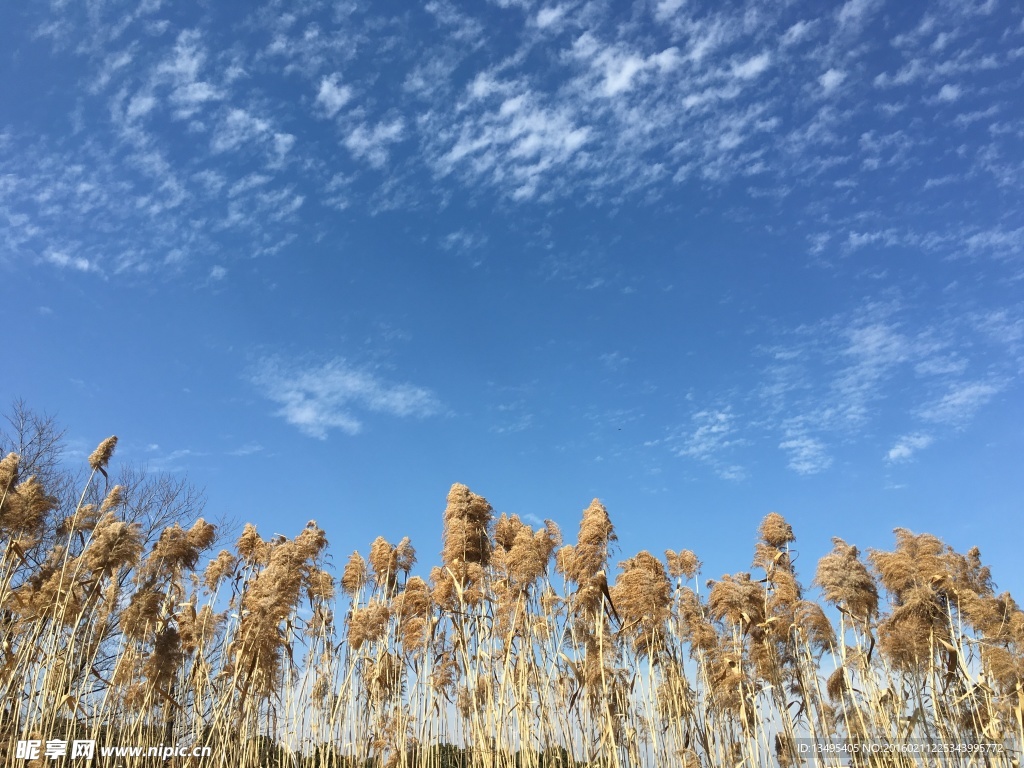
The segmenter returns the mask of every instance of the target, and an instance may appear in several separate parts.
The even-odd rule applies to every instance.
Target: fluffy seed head
[[[764,594],[760,586],[752,581],[749,573],[739,573],[739,574],[723,576],[721,581],[713,582],[708,602],[708,609],[711,616],[718,620],[724,620],[736,625],[760,624],[763,611]]]
[[[308,597],[311,602],[328,602],[333,600],[335,592],[334,585],[334,580],[332,576],[329,572],[319,569],[315,569],[310,575],[307,586]]]
[[[864,564],[859,558],[857,548],[848,544],[840,538],[833,538],[833,551],[819,561],[814,583],[822,588],[825,598],[830,604],[840,606],[856,618],[866,620],[877,613],[879,598],[878,591],[873,578]]]
[[[374,579],[377,585],[390,594],[397,584],[398,572],[398,557],[397,548],[392,545],[385,539],[379,536],[372,542],[368,559]]]
[[[125,488],[121,485],[116,485],[112,487],[102,503],[100,510],[101,514],[115,510],[123,504],[125,500]]]
[[[770,546],[780,548],[796,540],[792,528],[781,515],[775,512],[771,512],[765,517],[760,526],[759,530],[759,534],[764,542]]]
[[[397,569],[407,575],[414,566],[417,560],[415,548],[413,546],[409,537],[403,537],[395,549]]]
[[[935,577],[946,576],[946,564],[943,556],[947,551],[945,545],[935,536],[928,534],[915,535],[911,531],[898,527],[894,532],[896,536],[896,549],[892,552],[871,550],[869,559],[877,572],[884,587],[899,601],[902,595],[911,589],[924,583],[931,583]]]
[[[588,508],[583,512],[576,546],[567,545],[560,550],[556,559],[556,568],[575,584],[585,584],[598,572],[606,567],[611,545],[617,538],[607,510],[598,499],[594,499]]]
[[[358,552],[354,551],[350,556],[343,571],[341,582],[342,590],[350,597],[354,597],[366,584],[368,571],[366,562]]]
[[[493,516],[492,507],[484,498],[473,493],[464,485],[456,483],[450,489],[444,514],[444,525],[442,558],[446,566],[461,561],[467,563],[477,563],[484,566],[489,565],[490,553],[489,529]]]
[[[101,442],[88,458],[88,463],[92,469],[98,471],[103,469],[108,465],[109,461],[113,454],[118,440],[117,436],[110,436]]]
[[[660,638],[669,615],[671,600],[671,587],[664,567],[660,561],[648,552],[642,551],[619,565],[622,571],[610,591],[611,600],[623,624],[623,631],[634,638],[634,648],[642,655],[649,653]]]
[[[16,485],[18,478],[18,469],[20,461],[20,455],[12,452],[0,460],[0,497]]]
[[[147,560],[144,569],[147,573],[154,576],[177,574],[183,569],[193,569],[199,560],[200,554],[212,544],[216,536],[216,527],[200,517],[187,532],[177,523],[165,528]]]
[[[212,559],[204,572],[203,581],[207,589],[212,592],[215,591],[221,579],[234,573],[237,562],[236,558],[227,550],[221,550],[216,559]]]
[[[0,508],[0,531],[34,536],[40,533],[45,524],[47,514],[58,507],[59,502],[56,498],[47,494],[40,483],[33,476],[19,483],[12,491],[0,492],[4,502]]]
[[[255,526],[247,522],[236,545],[239,556],[249,564],[254,565],[266,565],[270,558],[270,545],[260,537]]]
[[[95,524],[91,541],[82,556],[87,568],[94,573],[112,573],[123,567],[131,567],[138,563],[143,550],[143,538],[139,524],[125,522],[117,518],[114,513],[108,512]]]
[[[674,578],[684,577],[690,579],[694,578],[699,571],[701,564],[695,553],[689,550],[682,550],[677,553],[672,550],[666,550],[665,553],[669,574]]]
[[[831,623],[820,606],[814,602],[803,600],[798,603],[795,613],[796,623],[812,646],[819,651],[826,651],[836,646],[836,636]]]
[[[372,603],[366,607],[353,610],[349,623],[349,642],[353,650],[358,651],[364,643],[382,640],[386,632],[390,614],[388,607],[380,603]]]

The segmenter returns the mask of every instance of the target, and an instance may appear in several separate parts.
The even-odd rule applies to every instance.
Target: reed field
[[[63,503],[10,453],[0,463],[0,765],[86,765],[85,760],[18,757],[16,742],[89,739],[105,744],[210,746],[206,757],[94,757],[93,765],[322,766],[405,768],[603,766],[1017,766],[1024,741],[1024,614],[1009,594],[998,594],[977,549],[958,554],[934,536],[897,529],[892,550],[863,552],[839,539],[813,572],[797,574],[791,554],[795,533],[781,515],[770,513],[754,532],[751,570],[705,581],[698,555],[686,549],[613,558],[616,533],[608,512],[597,499],[583,510],[578,532],[560,531],[552,521],[535,530],[515,516],[495,515],[489,502],[461,484],[452,485],[439,522],[444,547],[438,563],[419,563],[412,542],[377,540],[348,556],[352,542],[335,542],[333,570],[324,531],[312,521],[289,537],[265,538],[249,524],[231,548],[220,549],[216,527],[202,519],[170,524],[147,539],[143,526],[125,515],[131,492],[106,478],[116,437],[98,446],[72,503]],[[857,754],[807,748],[829,743],[861,745]],[[751,553],[736,551],[740,568]]]

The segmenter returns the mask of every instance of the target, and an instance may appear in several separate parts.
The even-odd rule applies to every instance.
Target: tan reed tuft
[[[265,540],[248,524],[232,547],[210,555],[218,532],[202,518],[146,528],[134,517],[132,487],[115,486],[103,497],[90,478],[78,504],[51,497],[36,478],[20,478],[16,454],[0,459],[0,767],[14,766],[7,745],[32,734],[55,739],[93,738],[107,742],[214,744],[215,765],[359,768],[634,768],[797,765],[797,738],[998,740],[1008,753],[988,756],[987,766],[1011,768],[1024,743],[1024,613],[1009,594],[996,594],[993,576],[975,547],[960,555],[933,536],[897,529],[893,551],[872,550],[864,564],[856,547],[836,538],[806,591],[797,576],[794,529],[775,512],[759,523],[752,562],[759,576],[744,571],[698,585],[701,562],[691,550],[666,550],[664,563],[645,550],[609,566],[616,535],[607,509],[596,499],[584,510],[575,542],[567,546],[553,521],[535,530],[515,514],[495,517],[488,501],[456,483],[444,509],[441,562],[418,573],[411,541],[373,540],[366,559],[353,551],[336,576],[324,532],[312,522],[295,537]],[[95,472],[108,469],[114,444],[107,440],[88,461]],[[839,757],[818,756],[816,768],[839,768]],[[551,562],[565,579],[551,582]]]
[[[115,436],[110,436],[101,442],[88,458],[88,462],[91,468],[95,471],[103,471],[111,459],[119,439]]]
[[[447,504],[443,518],[444,525],[442,559],[446,566],[451,566],[457,563],[474,564],[485,566],[489,563],[491,550],[489,535],[489,529],[493,516],[492,507],[484,498],[472,493],[466,486],[458,483],[452,485],[447,498]]]
[[[840,538],[833,538],[833,551],[819,561],[814,583],[822,588],[826,600],[831,604],[837,606],[859,620],[867,622],[878,612],[879,596],[876,584],[864,563],[860,560],[857,548],[848,544]]]

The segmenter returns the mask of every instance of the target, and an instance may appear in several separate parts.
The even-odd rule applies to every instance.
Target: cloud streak
[[[333,429],[354,436],[362,431],[366,413],[376,413],[399,417],[425,418],[440,412],[440,402],[431,390],[410,384],[389,382],[371,371],[351,365],[341,357],[314,366],[289,363],[272,357],[261,360],[249,376],[250,381],[264,397],[280,406],[274,413],[309,437],[324,440]]]
[[[103,11],[40,5],[28,11],[34,33],[72,57],[89,89],[63,92],[89,131],[42,130],[13,122],[0,149],[6,175],[0,198],[9,251],[36,258],[47,248],[85,260],[103,273],[176,269],[214,258],[226,226],[250,254],[273,253],[316,223],[326,228],[345,221],[322,216],[358,205],[371,211],[445,201],[453,191],[486,192],[514,203],[568,201],[611,206],[630,195],[652,200],[738,187],[753,196],[804,194],[841,231],[815,255],[912,244],[938,256],[1016,257],[1024,228],[1017,211],[980,215],[945,207],[942,233],[915,212],[893,177],[939,194],[969,176],[991,194],[1010,199],[1024,191],[1024,170],[1009,122],[1020,56],[992,37],[992,14],[978,14],[969,6],[907,14],[882,35],[878,0],[848,0],[829,16],[812,17],[801,6],[746,3],[722,8],[665,0],[639,11],[635,24],[619,24],[613,3],[530,5],[530,9],[434,2],[400,17],[340,13],[326,0],[314,0],[284,14],[274,3],[256,7],[239,29],[199,17],[178,27],[162,17],[159,3],[104,3]],[[224,190],[255,172],[267,177],[267,184],[227,203],[208,182],[216,172]],[[941,157],[942,180],[915,177]],[[339,178],[364,194],[338,194]],[[939,119],[944,130],[925,133]]]

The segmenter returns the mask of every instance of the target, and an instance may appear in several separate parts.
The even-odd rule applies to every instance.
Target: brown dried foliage
[[[827,602],[840,608],[862,622],[866,622],[876,615],[878,610],[879,596],[876,584],[864,563],[860,560],[857,548],[837,537],[832,539],[834,550],[819,561],[815,578],[813,583],[821,588]]]
[[[671,601],[671,586],[663,564],[648,552],[642,551],[635,556],[619,564],[622,571],[610,591],[612,602],[622,621],[622,631],[625,636],[632,638],[635,651],[641,655],[650,655],[664,644],[665,624],[670,615]]]
[[[91,468],[95,471],[102,471],[108,464],[116,447],[118,439],[116,436],[110,436],[101,442],[88,458],[88,462]]]
[[[492,507],[484,498],[473,493],[464,485],[457,483],[452,485],[447,498],[447,504],[443,517],[443,541],[442,560],[447,567],[459,563],[470,563],[485,566],[489,563],[491,551],[489,529],[493,516]]]
[[[681,550],[678,553],[672,550],[666,550],[665,553],[669,575],[674,578],[685,577],[687,580],[692,579],[699,573],[701,564],[695,553],[689,550]]]

